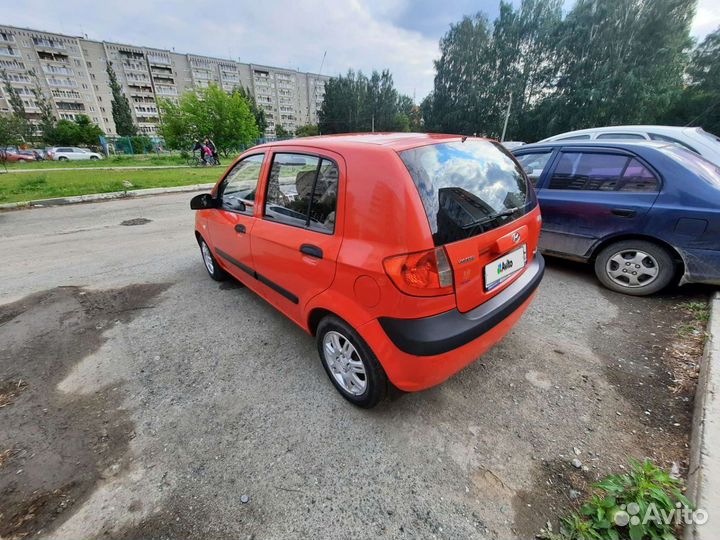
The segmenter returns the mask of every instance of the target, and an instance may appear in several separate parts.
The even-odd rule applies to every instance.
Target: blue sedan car
[[[535,186],[540,203],[543,220],[540,248],[547,254],[593,263],[597,277],[609,289],[632,295],[648,295],[663,289],[679,274],[681,283],[701,283],[720,284],[720,168],[691,151],[673,144],[645,142],[566,142],[528,144],[513,152]]]

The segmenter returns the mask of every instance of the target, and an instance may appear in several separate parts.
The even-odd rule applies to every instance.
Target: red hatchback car
[[[389,382],[404,391],[422,390],[442,382],[482,355],[508,332],[528,306],[542,278],[545,263],[536,249],[542,220],[534,191],[514,158],[497,142],[458,135],[404,134],[359,134],[295,139],[256,146],[239,157],[209,194],[194,196],[190,206],[197,211],[195,232],[207,271],[216,281],[231,275],[257,293],[317,339],[319,355],[331,381],[345,398],[361,407],[372,407],[383,398]]]

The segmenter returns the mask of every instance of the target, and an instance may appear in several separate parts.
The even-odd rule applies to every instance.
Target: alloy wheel
[[[339,386],[351,395],[358,396],[362,395],[366,390],[368,382],[364,364],[352,343],[345,336],[334,330],[326,333],[323,339],[323,351],[326,363],[333,377]]]
[[[202,241],[201,249],[205,266],[208,271],[211,275],[214,273],[214,263],[212,255],[206,243]]]

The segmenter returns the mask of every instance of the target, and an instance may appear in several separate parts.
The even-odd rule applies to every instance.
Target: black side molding
[[[216,248],[216,251],[219,256],[249,275],[267,286],[288,300],[295,304],[299,304],[299,298],[289,291],[276,283],[259,274],[252,268],[238,261],[228,254],[221,250]]]
[[[256,277],[256,272],[250,267],[238,261],[232,257],[228,254],[216,247],[216,251],[218,255],[227,261],[243,271],[253,277]]]
[[[470,342],[492,329],[515,311],[529,298],[539,285],[544,273],[545,263],[541,253],[536,253],[535,257],[521,276],[504,290],[480,306],[466,313],[462,313],[455,309],[430,317],[415,319],[402,319],[383,317],[379,318],[379,323],[390,339],[401,351],[417,356],[429,356],[446,353]]]

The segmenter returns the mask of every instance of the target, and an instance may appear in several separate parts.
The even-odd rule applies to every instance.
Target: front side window
[[[220,195],[222,209],[239,212],[252,215],[258,181],[264,158],[264,154],[256,154],[248,157],[238,162],[230,171],[225,178],[220,188]]]
[[[659,181],[651,171],[636,159],[628,156],[616,154],[569,152],[563,152],[554,171],[550,180],[549,189],[596,191],[615,191],[650,192],[659,190]]]
[[[339,171],[336,163],[326,158],[292,153],[279,153],[274,156],[268,182],[264,217],[285,224],[326,233],[333,233],[334,229],[337,200]]]
[[[527,212],[529,203],[533,201],[530,197],[531,189],[522,170],[503,147],[494,142],[478,140],[428,145],[399,152],[400,156],[411,176],[420,196],[431,230],[434,242],[437,246],[471,237],[501,226]]]
[[[523,154],[516,157],[518,161],[527,175],[532,185],[537,187],[537,183],[552,153],[551,151],[545,151],[547,152],[537,153]]]

